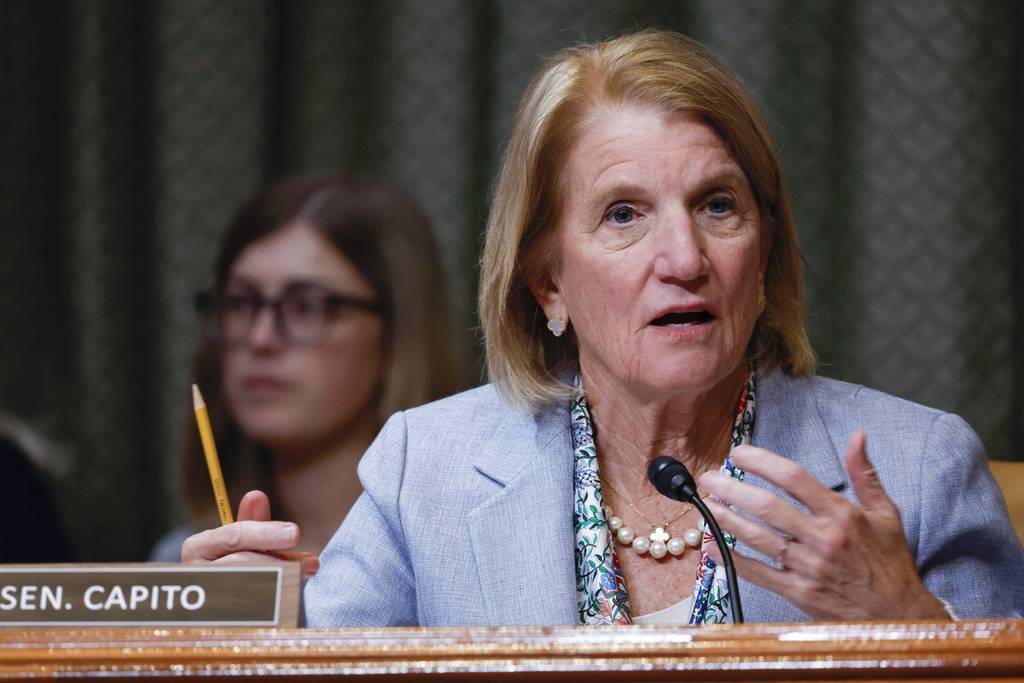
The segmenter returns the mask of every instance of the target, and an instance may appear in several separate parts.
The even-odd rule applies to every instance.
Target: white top
[[[682,600],[659,611],[639,616],[633,616],[632,624],[688,624],[693,605],[693,593]],[[705,520],[699,519],[695,528],[703,535],[706,525]]]
[[[693,605],[693,596],[692,594],[682,600],[664,609],[651,613],[639,616],[634,616],[632,620],[633,624],[688,624]]]

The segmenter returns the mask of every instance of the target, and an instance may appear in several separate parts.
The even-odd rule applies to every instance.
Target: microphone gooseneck
[[[732,611],[734,624],[744,622],[737,579],[730,550],[725,541],[722,531],[711,513],[698,495],[696,481],[684,465],[672,457],[663,455],[657,457],[649,463],[647,474],[649,480],[660,494],[678,501],[692,504],[700,512],[710,529],[722,556],[733,607]]]

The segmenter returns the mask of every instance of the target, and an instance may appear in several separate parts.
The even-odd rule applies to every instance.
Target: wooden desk
[[[511,680],[559,681],[624,680],[934,680],[953,679],[991,680],[1024,679],[1024,620],[976,620],[951,623],[879,622],[750,625],[694,628],[657,626],[464,629],[178,629],[0,630],[0,678],[34,678],[101,677],[107,680],[136,679],[231,679],[255,677],[283,680],[357,676],[373,680],[391,678],[474,681]]]

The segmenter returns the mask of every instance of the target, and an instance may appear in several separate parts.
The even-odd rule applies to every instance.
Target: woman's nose
[[[284,344],[276,318],[275,312],[271,306],[263,306],[254,314],[246,339],[247,346],[254,349],[261,349],[276,348]]]
[[[692,215],[681,210],[666,218],[658,228],[656,244],[657,252],[655,263],[655,274],[663,280],[676,280],[689,283],[707,273],[707,260],[704,253],[703,237]]]

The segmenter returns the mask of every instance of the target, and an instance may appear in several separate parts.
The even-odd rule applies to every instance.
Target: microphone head
[[[663,455],[657,457],[650,462],[648,468],[648,479],[660,493],[673,499],[686,502],[696,495],[697,489],[695,481],[692,476],[684,465],[672,457]]]
[[[660,493],[666,494],[662,489],[661,482],[663,481],[662,474],[667,468],[671,468],[674,466],[681,467],[681,463],[669,456],[661,455],[653,459],[649,464],[647,470],[647,475],[648,479]],[[671,473],[663,478],[666,483],[671,477]]]

